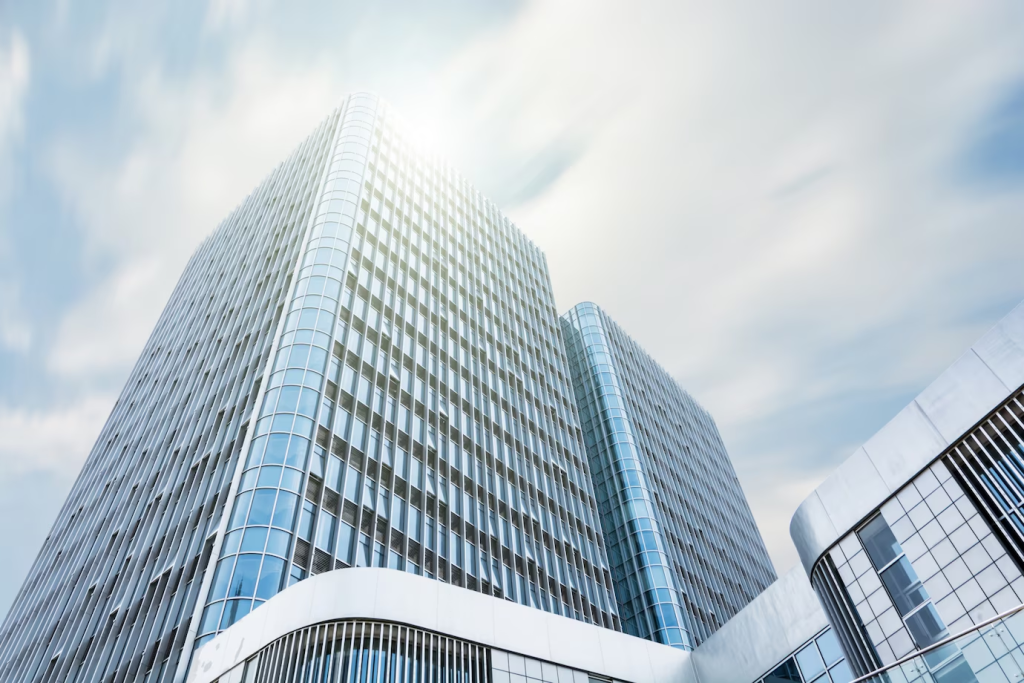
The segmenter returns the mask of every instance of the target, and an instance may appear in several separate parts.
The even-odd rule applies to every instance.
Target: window
[[[875,568],[880,569],[888,564],[903,552],[896,540],[889,526],[880,514],[869,521],[859,533],[860,538]]]
[[[881,577],[894,603],[901,615],[906,615],[926,600],[928,595],[912,566],[905,556],[902,556],[882,573]]]
[[[945,625],[933,605],[916,572],[882,516],[877,514],[858,533],[872,563],[918,649],[924,648],[937,642],[948,635]],[[937,677],[942,666],[951,671],[956,667],[956,659],[961,659],[959,647],[951,644],[929,653],[923,658]]]
[[[854,677],[830,627],[807,643],[793,655],[784,661],[757,683],[850,683]]]

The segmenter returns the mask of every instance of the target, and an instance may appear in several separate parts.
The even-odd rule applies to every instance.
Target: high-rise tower
[[[688,648],[697,646],[777,578],[713,418],[601,309],[592,303],[580,303],[561,318],[579,412],[625,632]]]
[[[351,96],[237,208],[192,257],[0,631],[0,681],[181,681],[193,650],[290,584],[332,569],[350,566],[389,567],[618,630],[618,617],[545,258],[496,208],[443,163],[416,154],[383,104],[370,95]]]

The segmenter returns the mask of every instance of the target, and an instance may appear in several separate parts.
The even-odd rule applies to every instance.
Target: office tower
[[[686,648],[698,645],[776,579],[774,570],[716,426],[709,413],[696,403],[662,368],[601,309],[592,303],[581,303],[561,317],[562,328],[615,587],[623,628],[627,633]]]
[[[186,267],[0,629],[0,681],[92,681],[119,680],[169,680],[190,640],[190,620],[201,601],[202,587],[258,395],[311,211],[318,205],[323,167],[330,161],[338,120],[337,112],[321,124],[199,247]]]
[[[347,566],[389,567],[613,629],[619,624],[544,256],[496,208],[442,162],[415,154],[386,107],[370,95],[351,96],[229,216],[192,257],[0,631],[0,681],[181,681],[193,650],[285,587],[312,575]]]

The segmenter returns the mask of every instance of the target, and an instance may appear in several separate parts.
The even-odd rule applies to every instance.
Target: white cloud
[[[763,463],[775,463],[771,487],[747,490],[776,564],[784,568],[796,561],[787,533],[790,512],[849,446],[813,408],[854,394],[866,402],[922,387],[993,321],[998,303],[1024,296],[1017,263],[1024,236],[1016,224],[1024,206],[1021,193],[996,194],[957,184],[952,172],[975,124],[1007,84],[1022,76],[1021,16],[1011,3],[951,5],[869,2],[840,6],[791,1],[779,3],[645,3],[625,9],[616,3],[534,2],[457,53],[441,69],[427,69],[368,25],[298,61],[285,46],[264,38],[274,27],[253,26],[239,44],[225,46],[226,68],[200,71],[184,83],[165,74],[143,36],[113,23],[96,49],[96,70],[124,69],[126,153],[100,162],[83,140],[61,139],[51,158],[54,177],[86,227],[86,252],[114,261],[108,276],[64,319],[50,361],[59,374],[81,378],[128,370],[193,246],[321,119],[347,90],[378,84],[403,115],[485,190],[496,194],[557,177],[543,192],[507,209],[545,251],[562,309],[586,298],[602,305],[716,415],[743,481],[758,482]],[[226,2],[208,19],[213,27],[255,19],[243,3]],[[749,438],[764,423],[801,424],[807,428]]]
[[[10,35],[6,45],[0,43],[0,150],[9,137],[20,131],[22,124],[22,101],[30,82],[30,55],[28,45],[21,33],[15,30]]]
[[[545,142],[545,134],[597,103],[601,125],[592,129],[585,152],[544,194],[510,212],[546,252],[561,308],[589,299],[602,305],[712,411],[721,426],[748,491],[777,566],[787,567],[796,560],[787,532],[791,510],[842,457],[826,424],[807,424],[803,431],[773,433],[768,444],[744,437],[756,426],[806,413],[820,404],[859,394],[867,402],[922,388],[1001,313],[991,305],[1024,296],[1015,256],[1024,246],[1019,224],[1024,196],[989,194],[955,183],[955,166],[978,120],[1006,86],[1023,75],[1020,11],[996,3],[935,11],[922,4],[863,3],[842,8],[792,3],[649,3],[628,12],[611,3],[589,3],[585,13],[572,3],[538,3],[506,32],[464,54],[458,67],[471,74],[489,111],[516,112],[498,121],[505,136],[527,150]],[[769,493],[753,486],[765,460],[782,468]],[[521,112],[542,111],[550,120],[546,128]],[[563,21],[574,10],[580,21]]]
[[[0,443],[0,479],[5,480],[15,476],[38,471],[49,471],[68,481],[74,478],[89,452],[114,404],[113,396],[92,394],[76,402],[40,410],[0,407],[0,434],[4,435]]]
[[[24,123],[22,110],[25,96],[30,84],[30,54],[28,45],[19,31],[13,31],[5,43],[0,42],[0,204],[4,204],[10,190],[11,176],[10,147],[21,135]],[[17,285],[6,276],[0,272],[0,350],[24,353],[29,350],[32,340],[32,326],[20,306]],[[0,259],[9,257],[3,229],[0,229]]]
[[[257,44],[234,55],[226,74],[208,75],[182,85],[168,81],[155,67],[136,83],[130,103],[132,121],[141,131],[130,140],[127,152],[110,166],[96,160],[83,140],[67,139],[54,146],[50,163],[55,180],[85,227],[85,253],[114,263],[107,276],[64,317],[50,355],[49,367],[60,374],[84,379],[123,375],[136,358],[193,249],[337,103],[336,90],[326,69],[296,69],[279,63]]]
[[[0,277],[0,349],[24,354],[30,350],[33,336],[32,326],[21,310],[17,289],[13,285],[4,283]]]

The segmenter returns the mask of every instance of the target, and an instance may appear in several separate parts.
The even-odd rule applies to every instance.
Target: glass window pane
[[[254,593],[262,555],[254,554],[239,555],[229,588],[228,597],[252,597]]]
[[[777,668],[765,677],[764,683],[801,683],[795,660],[790,658],[777,667]]]
[[[277,593],[280,588],[281,580],[285,565],[285,561],[281,559],[273,557],[266,557],[263,562],[263,565],[256,594],[256,598],[268,599]]]
[[[222,629],[226,629],[238,620],[246,615],[250,611],[252,603],[251,599],[246,599],[242,600],[227,600],[220,627]]]
[[[906,619],[906,624],[919,648],[931,645],[948,635],[944,625],[933,605],[929,603]]]
[[[832,664],[844,656],[834,632],[830,628],[817,638],[817,645],[826,664]]]
[[[273,526],[281,527],[288,530],[292,529],[296,507],[297,507],[298,497],[294,494],[283,491],[278,494],[278,496],[272,521]]]
[[[279,530],[271,530],[266,550],[266,552],[282,556],[287,556],[290,539],[290,534]]]
[[[831,668],[829,672],[832,682],[833,683],[850,683],[854,678],[853,674],[847,662],[844,660]]]
[[[805,680],[810,681],[824,671],[825,667],[817,648],[813,642],[796,653],[796,658]]]
[[[253,503],[248,518],[247,525],[269,525],[270,523],[277,491],[273,489],[257,489],[253,499]]]
[[[230,577],[236,557],[232,556],[219,560],[211,589],[209,600],[216,600],[226,597]]]
[[[902,551],[887,523],[881,515],[877,515],[864,528],[859,531],[860,538],[875,568],[880,569],[897,557]]]
[[[933,676],[936,683],[965,683],[977,681],[973,670],[964,657],[960,655],[939,670],[934,673]],[[993,674],[996,676],[1001,676],[1001,674]]]
[[[316,546],[324,550],[329,553],[333,553],[334,547],[334,539],[336,518],[332,514],[320,509],[316,535]]]
[[[243,552],[262,552],[265,546],[268,528],[264,527],[249,527],[245,531],[241,547]]]
[[[927,599],[928,595],[907,558],[904,556],[882,573],[881,577],[901,615],[907,614]]]
[[[215,631],[220,620],[224,604],[223,602],[218,602],[207,606],[204,611],[201,622],[199,633],[203,634]]]

